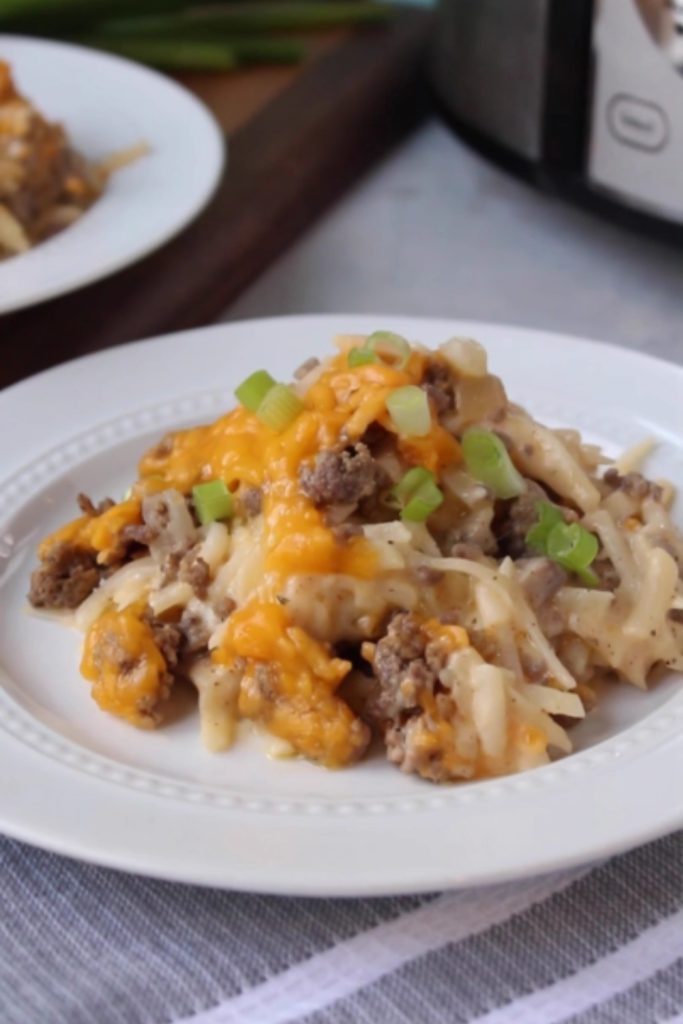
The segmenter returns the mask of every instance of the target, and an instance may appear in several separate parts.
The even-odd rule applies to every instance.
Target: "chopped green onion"
[[[411,437],[421,437],[429,433],[432,424],[430,408],[426,393],[419,387],[415,385],[407,385],[393,391],[386,399],[386,406],[393,422],[400,435]]]
[[[352,368],[379,362],[401,369],[406,366],[410,356],[411,349],[409,343],[402,337],[392,332],[384,331],[377,331],[369,336],[362,347],[356,347],[350,350],[347,357],[348,365]]]
[[[399,482],[392,490],[392,492],[400,502],[405,502],[425,483],[429,481],[435,484],[436,480],[435,475],[429,470],[423,467],[413,467],[407,471]]]
[[[402,337],[394,333],[386,331],[376,331],[368,337],[365,344],[365,348],[378,356],[381,361],[398,369],[402,369],[407,365],[411,351],[409,343]]]
[[[233,498],[224,481],[216,479],[206,483],[193,486],[192,495],[195,510],[201,524],[205,525],[215,521],[227,519],[233,515],[234,507]]]
[[[576,573],[587,585],[595,585],[598,581],[596,575],[589,567],[597,555],[599,548],[598,538],[578,523],[568,524],[561,522],[552,527],[547,537],[546,550],[548,557],[566,569]]]
[[[251,412],[256,412],[266,396],[277,383],[266,370],[258,370],[245,379],[235,390],[235,395],[239,402]]]
[[[543,554],[547,554],[547,541],[550,531],[558,524],[564,522],[560,509],[556,506],[544,501],[539,501],[534,504],[539,521],[530,528],[525,537],[526,544],[533,549]]]
[[[298,416],[304,407],[301,401],[288,385],[279,383],[270,388],[257,410],[257,417],[267,426],[279,433],[288,427]]]
[[[433,480],[427,480],[417,488],[405,505],[401,513],[401,519],[405,521],[418,522],[424,522],[430,514],[440,507],[444,499],[443,493]]]
[[[567,570],[576,573],[586,586],[594,586],[599,582],[596,575],[589,567],[594,560],[599,550],[599,542],[595,536],[578,523],[567,524],[564,520],[561,510],[548,502],[540,501],[535,505],[539,520],[527,533],[525,539],[527,544],[535,550],[551,559]]]
[[[241,63],[234,47],[229,43],[218,40],[184,39],[139,37],[135,35],[110,34],[97,28],[77,37],[80,43],[159,68],[177,71],[190,70],[215,71],[227,71],[235,69]]]
[[[390,492],[390,498],[394,507],[401,508],[401,519],[416,522],[422,522],[443,503],[444,496],[437,485],[434,473],[422,467],[414,467],[407,471],[401,480]]]
[[[518,496],[524,492],[526,488],[524,480],[513,464],[503,442],[493,432],[479,428],[472,428],[465,431],[462,438],[463,455],[469,473],[492,491],[497,498],[506,499]]]
[[[347,361],[349,367],[354,368],[378,362],[378,358],[375,353],[364,347],[354,347],[348,352]]]

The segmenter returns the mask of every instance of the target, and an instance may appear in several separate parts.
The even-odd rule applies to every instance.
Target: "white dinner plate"
[[[32,101],[46,118],[64,123],[73,146],[94,163],[144,141],[150,153],[112,175],[104,194],[76,223],[26,253],[0,261],[0,313],[11,311],[69,292],[118,271],[156,249],[186,226],[208,202],[223,172],[225,147],[221,132],[208,110],[185,89],[158,73],[130,61],[74,45],[0,34],[0,59],[11,64],[18,89]]]
[[[477,337],[489,348],[491,369],[503,377],[509,393],[548,423],[575,426],[613,452],[653,434],[660,442],[647,471],[683,483],[682,369],[606,345],[531,330],[472,323],[352,315],[266,319],[209,328],[118,348],[46,372],[0,393],[0,830],[29,842],[95,862],[170,879],[278,893],[361,895],[481,884],[563,868],[638,844],[683,824],[683,686],[672,672],[646,693],[624,684],[616,687],[573,733],[577,752],[552,764],[517,776],[438,787],[399,772],[378,755],[350,769],[332,772],[300,760],[268,760],[263,740],[247,735],[231,751],[212,755],[201,748],[196,710],[189,706],[158,732],[141,732],[98,710],[78,669],[80,636],[28,610],[25,597],[38,539],[73,514],[78,490],[96,497],[122,494],[134,476],[137,456],[170,428],[213,418],[233,402],[232,389],[254,368],[265,367],[285,380],[308,355],[325,355],[336,332],[364,333],[385,327],[432,346],[457,333]]]

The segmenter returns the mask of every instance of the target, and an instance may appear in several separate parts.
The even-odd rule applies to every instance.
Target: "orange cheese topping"
[[[396,388],[421,380],[425,357],[414,351],[406,368],[402,370],[376,363],[349,370],[344,352],[335,358],[304,395],[304,411],[279,435],[260,422],[257,416],[239,407],[211,425],[187,430],[174,435],[171,453],[160,455],[154,450],[145,456],[140,465],[141,480],[160,477],[164,484],[187,493],[196,482],[219,478],[231,486],[238,482],[265,488],[265,570],[283,577],[302,572],[343,573],[370,579],[376,572],[376,561],[372,547],[362,537],[340,546],[318,510],[298,491],[299,466],[322,450],[359,439],[371,423],[377,421],[389,431],[395,430],[386,409],[386,398]],[[401,443],[404,456],[409,460],[437,470],[460,460],[460,449],[456,441],[435,421],[428,436]]]
[[[436,474],[445,467],[456,464],[461,461],[461,449],[457,440],[442,427],[438,424],[434,424],[430,432],[426,437],[406,439],[400,439],[398,443],[399,452],[411,464],[423,466]]]
[[[517,721],[513,719],[511,725],[511,730],[513,735],[512,742],[514,746],[520,747],[528,749],[530,753],[537,755],[545,752],[547,748],[548,742],[546,735],[538,727]]]
[[[434,618],[426,619],[422,624],[422,628],[428,637],[430,641],[440,640],[448,652],[453,652],[462,648],[469,646],[469,637],[466,629],[462,627],[453,624],[443,623]]]
[[[134,497],[115,505],[98,516],[83,516],[66,524],[44,539],[39,546],[39,555],[42,559],[54,545],[61,542],[68,542],[84,549],[97,551],[100,564],[106,564],[112,560],[119,546],[121,530],[127,525],[137,524],[141,522],[141,503],[139,498]]]
[[[458,732],[457,721],[440,717],[435,709],[425,708],[429,716],[420,715],[416,718],[411,731],[411,745],[415,751],[427,759],[432,758],[438,761],[443,767],[444,777],[457,778],[475,777],[477,773],[477,763],[459,753]]]
[[[230,618],[222,643],[213,656],[220,662],[231,665],[236,656],[247,660],[247,668],[242,681],[238,709],[242,716],[262,723],[275,735],[291,743],[298,752],[331,767],[340,767],[354,760],[362,753],[367,741],[367,732],[345,703],[333,695],[351,667],[350,662],[332,657],[328,646],[316,641],[300,628],[289,625],[285,611],[279,604],[253,602],[236,611]],[[275,671],[269,671],[268,665],[276,666]]]
[[[149,728],[155,724],[155,707],[158,701],[165,696],[165,681],[166,663],[156,644],[151,629],[139,618],[139,609],[130,607],[122,611],[108,610],[96,619],[87,631],[81,665],[81,674],[93,684],[93,697],[102,709],[117,715],[137,726]]]
[[[263,490],[263,584],[251,599],[230,617],[215,659],[229,665],[239,658],[247,661],[238,708],[243,716],[258,720],[305,755],[335,767],[358,757],[367,742],[367,730],[335,692],[351,665],[332,656],[330,649],[291,624],[276,597],[287,578],[300,573],[341,574],[370,579],[378,572],[374,547],[361,536],[340,544],[321,512],[299,489],[299,467],[322,451],[358,441],[374,421],[396,434],[385,402],[394,389],[421,381],[427,357],[414,350],[404,370],[378,363],[349,369],[344,350],[323,371],[303,396],[303,411],[282,433],[276,433],[241,406],[211,424],[178,432],[165,444],[149,451],[141,460],[136,495],[171,487],[187,494],[196,483],[221,478],[230,488],[258,486]],[[134,617],[107,611],[88,633],[82,673],[95,682],[94,694],[101,706],[133,721],[138,719],[136,698],[157,688],[164,661],[146,646],[154,643],[148,628]],[[110,559],[123,524],[140,521],[140,497],[136,497],[95,518],[83,517],[44,540],[41,552],[62,539],[96,550],[102,563]],[[436,472],[460,460],[460,445],[438,423],[435,416],[427,437],[397,440],[400,453],[409,464],[421,464]],[[130,686],[102,652],[114,636],[116,645],[128,650],[137,666],[136,684]],[[451,647],[468,642],[464,631],[434,623]],[[276,666],[269,685],[264,685],[264,668]]]

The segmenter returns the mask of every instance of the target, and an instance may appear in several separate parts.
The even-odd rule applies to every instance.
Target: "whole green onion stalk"
[[[219,40],[180,39],[111,37],[96,32],[82,37],[79,41],[86,44],[151,66],[170,71],[229,71],[246,64],[269,63],[291,64],[300,62],[306,54],[303,43],[291,39],[266,38]]]
[[[201,0],[0,0],[0,28],[23,29],[35,31],[45,34],[52,31],[63,32],[95,24],[106,19],[134,15],[147,15],[180,11],[193,5],[198,5]]]
[[[236,3],[230,0],[163,0],[0,0],[0,28],[68,39],[171,71],[195,70],[214,71],[230,70],[243,64],[264,63],[297,63],[305,57],[303,42],[290,38],[271,37],[271,33],[318,30],[383,22],[392,16],[390,5],[369,0],[299,0],[292,2],[257,2]]]
[[[363,0],[309,0],[289,2],[261,2],[231,3],[225,7],[212,7],[154,16],[139,16],[108,20],[98,23],[98,32],[108,37],[121,36],[128,38],[170,38],[210,40],[219,37],[275,31],[313,30],[381,22],[391,16],[391,9],[385,4]]]

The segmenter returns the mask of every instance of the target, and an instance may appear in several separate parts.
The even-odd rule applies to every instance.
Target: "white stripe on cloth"
[[[683,1024],[683,1013],[679,1013],[674,1017],[667,1018],[660,1023],[662,1024]]]
[[[616,996],[671,965],[683,955],[683,909],[640,933],[636,938],[579,971],[547,987],[474,1019],[468,1024],[559,1024]]]
[[[561,891],[591,871],[595,865],[584,868],[513,884],[447,894],[425,905],[357,935],[284,971],[265,982],[215,1007],[184,1018],[175,1024],[283,1024],[319,1010],[363,988],[422,955],[482,932],[498,924]]]

